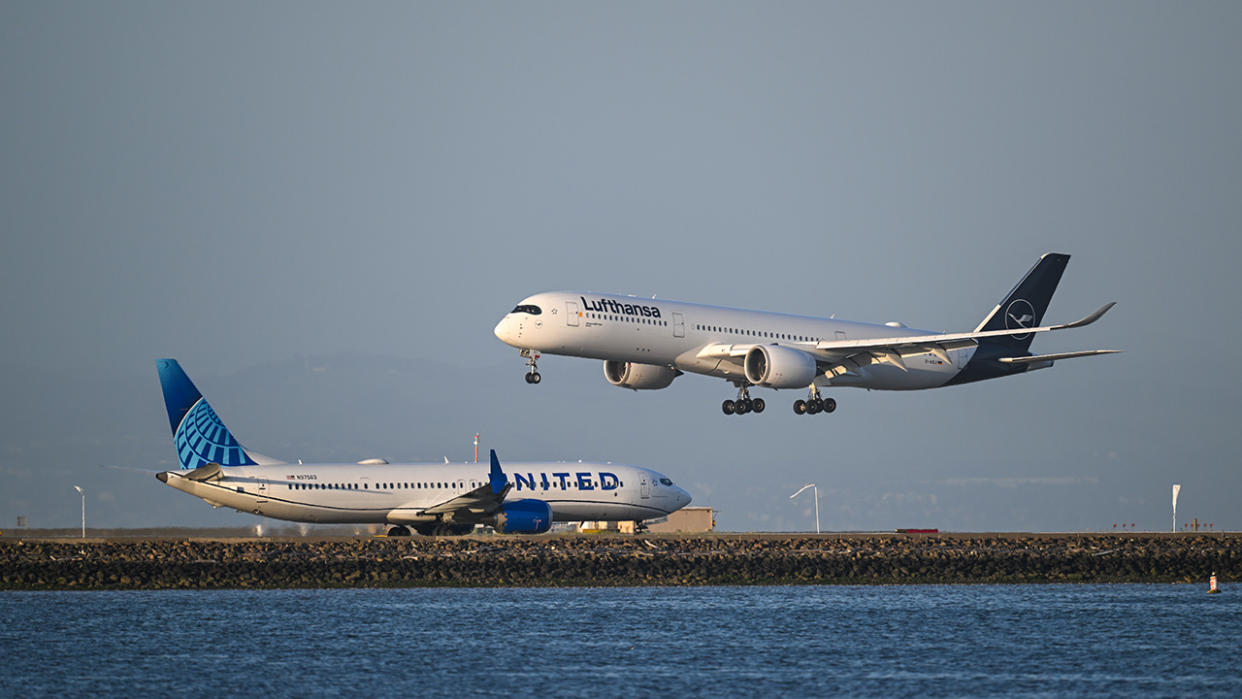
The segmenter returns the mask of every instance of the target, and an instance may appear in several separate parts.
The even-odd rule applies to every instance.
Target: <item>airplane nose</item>
[[[507,343],[509,342],[508,335],[509,316],[505,316],[497,324],[494,329],[495,336],[502,341]]]
[[[684,507],[689,504],[692,500],[692,496],[686,491],[684,489],[678,488],[678,495],[679,507]]]

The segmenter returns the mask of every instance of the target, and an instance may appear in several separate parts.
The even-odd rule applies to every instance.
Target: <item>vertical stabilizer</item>
[[[156,363],[181,469],[195,469],[210,462],[225,466],[256,465],[222,422],[175,359],[159,359]]]
[[[1033,337],[1032,333],[1022,332],[1023,329],[1039,326],[1069,260],[1069,254],[1049,253],[1043,256],[977,328],[976,332],[1012,329],[1017,331],[1012,335],[989,338],[983,344],[999,345],[1010,351],[1018,353],[1028,352]]]

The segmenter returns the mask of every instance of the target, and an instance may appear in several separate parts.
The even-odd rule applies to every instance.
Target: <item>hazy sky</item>
[[[57,3],[0,1],[0,328],[0,529],[26,514],[34,527],[77,523],[76,482],[87,482],[95,525],[254,523],[255,519],[216,511],[143,475],[98,469],[100,463],[155,468],[173,456],[152,360],[177,356],[247,447],[282,458],[466,457],[472,432],[512,459],[612,459],[664,470],[734,530],[812,528],[811,500],[786,498],[806,481],[819,483],[824,528],[1086,529],[1126,522],[1167,529],[1171,483],[1183,483],[1179,515],[1242,529],[1238,277],[1242,212],[1242,5],[1228,2],[960,3],[225,3]],[[1112,299],[1120,303],[1100,324],[1037,339],[1035,351],[1123,348],[1125,355],[1069,361],[1029,376],[916,394],[834,390],[841,407],[832,416],[796,417],[788,406],[799,392],[760,391],[771,407],[762,415],[723,417],[718,404],[734,392],[724,381],[685,375],[666,391],[634,393],[606,385],[598,361],[546,357],[540,386],[524,384],[520,357],[492,336],[493,324],[523,296],[546,289],[581,288],[952,330],[971,329],[1044,251],[1074,255],[1046,320],[1072,321]],[[289,365],[307,369],[270,387],[255,378]],[[395,362],[394,380],[349,381]],[[315,384],[313,369],[332,366],[342,379]]]

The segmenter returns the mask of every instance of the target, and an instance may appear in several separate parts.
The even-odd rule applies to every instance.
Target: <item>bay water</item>
[[[1014,585],[1010,586],[878,586],[517,589],[406,589],[34,592],[0,592],[0,697],[71,695],[485,696],[592,697],[711,695],[850,696],[1242,696],[1242,586],[1225,585],[1217,596],[1198,585]]]

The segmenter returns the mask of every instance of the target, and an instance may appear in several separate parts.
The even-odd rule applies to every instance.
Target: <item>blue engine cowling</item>
[[[552,512],[548,503],[535,499],[523,499],[503,503],[501,509],[495,516],[493,526],[497,532],[504,533],[539,534],[550,530],[552,523]]]

